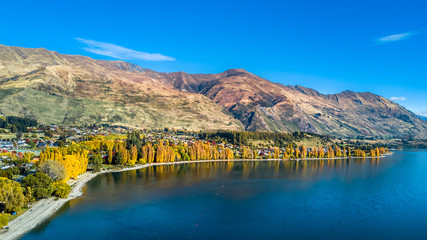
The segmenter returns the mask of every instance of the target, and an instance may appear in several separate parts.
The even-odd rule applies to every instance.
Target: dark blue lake
[[[183,164],[174,166],[161,166],[132,171],[99,175],[88,183],[84,197],[70,201],[48,220],[27,234],[21,239],[89,239],[93,240],[100,239],[427,239],[427,151],[397,151],[390,157],[378,159],[327,160],[260,162],[232,162]]]

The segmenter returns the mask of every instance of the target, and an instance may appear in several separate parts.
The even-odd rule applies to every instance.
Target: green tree
[[[11,133],[17,133],[18,131],[17,127],[15,127],[17,126],[13,124],[11,127],[11,131],[10,129]]]
[[[25,207],[26,199],[23,193],[23,189],[21,187],[17,182],[4,178],[0,178],[0,202],[4,205],[4,209],[8,212],[19,211],[24,205]]]
[[[53,137],[53,134],[51,130],[45,130],[44,132],[44,136],[49,138],[49,139]]]
[[[13,173],[11,171],[7,170],[0,170],[0,178],[4,178],[11,179],[13,178]]]
[[[71,191],[71,187],[66,183],[62,182],[55,182],[53,185],[54,189],[55,187],[54,195],[61,198],[67,198]]]
[[[6,214],[0,214],[0,228],[2,228],[6,226],[7,226],[9,221],[8,220],[8,216],[7,218]]]
[[[34,141],[30,140],[29,143],[30,147],[32,148],[36,148],[36,143]]]
[[[181,159],[184,161],[190,161],[190,157],[189,156],[186,152],[184,147],[181,146],[179,150],[179,154],[181,155]]]
[[[100,172],[102,167],[103,160],[101,156],[102,155],[96,154],[89,159],[89,164],[93,171],[94,172]]]
[[[138,150],[142,145],[141,137],[139,133],[140,132],[134,131],[130,132],[128,132],[127,135],[126,143],[129,149],[132,146],[136,146]]]
[[[33,159],[34,153],[26,152],[23,154],[22,162],[24,163],[28,163]]]
[[[34,174],[32,174],[24,178],[22,182],[22,186],[26,188],[30,187],[33,192],[32,191],[33,198],[38,199],[47,198],[51,196],[55,189],[52,185],[52,180],[49,176],[42,172],[38,172]]]
[[[65,134],[61,134],[59,140],[65,143],[66,143],[66,135]]]

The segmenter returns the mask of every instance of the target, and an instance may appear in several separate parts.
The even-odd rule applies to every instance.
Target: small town
[[[166,129],[152,130],[137,130],[121,126],[96,125],[75,127],[51,125],[43,125],[41,124],[37,126],[27,127],[24,133],[6,133],[7,129],[2,129],[3,134],[0,134],[0,148],[1,154],[0,158],[1,176],[7,177],[18,181],[22,180],[25,176],[36,172],[36,164],[39,160],[40,153],[47,148],[62,148],[67,147],[71,144],[80,142],[100,139],[126,141],[129,131],[137,131],[141,139],[146,143],[155,144],[161,142],[168,142],[168,144],[176,146],[183,145],[191,145],[197,142],[208,143],[220,147],[219,151],[227,149],[231,150],[234,158],[243,156],[243,145],[227,141],[230,139],[218,139],[221,141],[216,141],[212,139],[201,138],[202,135],[197,132],[192,132]],[[253,148],[253,156],[261,158],[285,158],[287,148],[291,148],[293,152],[298,151],[299,146],[288,144],[285,146],[268,146]],[[339,153],[335,150],[334,156],[345,156],[348,151],[344,146],[343,149],[339,148]],[[328,156],[328,143],[321,149],[325,156]],[[109,154],[105,151],[102,151],[102,158],[107,159]],[[313,148],[306,147],[307,155],[312,152]],[[94,155],[89,150],[89,157]]]

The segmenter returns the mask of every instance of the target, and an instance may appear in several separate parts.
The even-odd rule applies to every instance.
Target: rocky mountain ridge
[[[100,122],[126,125],[144,128],[172,127],[196,130],[219,129],[262,131],[278,131],[287,132],[300,131],[347,137],[366,136],[401,137],[411,137],[427,138],[427,123],[396,103],[374,94],[346,91],[336,94],[322,94],[315,90],[299,86],[288,86],[272,82],[241,69],[232,69],[216,74],[190,74],[183,72],[162,73],[143,68],[137,65],[120,61],[95,60],[87,57],[61,54],[43,49],[32,49],[0,45],[0,114],[33,117],[44,123],[77,123]]]

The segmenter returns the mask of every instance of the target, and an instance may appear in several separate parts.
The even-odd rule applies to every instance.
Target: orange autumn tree
[[[331,146],[328,147],[327,156],[329,158],[334,158],[335,154],[334,151]]]
[[[324,149],[325,148],[321,147],[319,148],[319,152],[318,156],[319,158],[323,158],[325,156]]]
[[[301,154],[300,152],[301,156],[299,157],[303,158],[306,158],[307,154],[307,150],[306,150],[305,146],[302,145],[301,148],[301,152],[300,150]]]
[[[151,143],[147,143],[146,145],[142,146],[141,151],[141,157],[138,161],[138,163],[142,164],[145,163],[150,163],[154,162],[155,156],[155,150]]]
[[[341,148],[337,145],[335,145],[335,156],[337,157],[341,157],[342,155]]]

